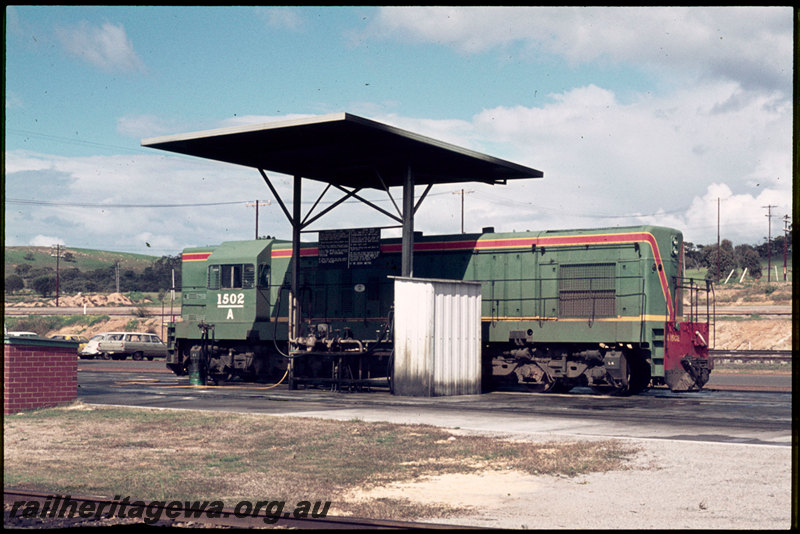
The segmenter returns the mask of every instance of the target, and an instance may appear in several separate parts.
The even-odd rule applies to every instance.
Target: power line
[[[78,139],[74,139],[66,137],[40,133],[24,130],[10,128],[6,130],[6,134],[10,134],[24,136],[40,138],[72,144],[90,146],[108,149],[121,150],[125,150],[140,153],[150,153],[141,147],[129,147],[117,145],[112,145]]]
[[[88,207],[111,208],[169,208],[192,207],[225,205],[244,204],[248,201],[234,201],[226,202],[204,203],[172,204],[123,204],[64,202],[22,199],[6,199],[5,202],[11,204],[34,205],[71,207]]]
[[[63,207],[80,207],[84,208],[88,207],[109,208],[170,208],[193,207],[230,205],[241,204],[247,206],[252,204],[252,200],[231,201],[225,202],[197,203],[150,204],[97,203],[55,201],[24,199],[8,198],[4,201],[9,204],[32,205]],[[450,194],[442,192],[427,195],[432,196]],[[389,199],[378,199],[371,202],[384,202],[389,201]],[[320,204],[331,204],[335,201],[329,201],[327,202],[320,202]],[[360,203],[356,199],[345,203]],[[307,201],[302,204],[311,204],[311,201]]]

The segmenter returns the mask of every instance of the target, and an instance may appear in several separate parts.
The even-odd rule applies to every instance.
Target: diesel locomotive
[[[488,228],[477,234],[414,236],[414,277],[481,282],[482,373],[486,387],[515,383],[536,391],[565,392],[579,385],[611,394],[636,394],[652,386],[666,385],[673,391],[700,390],[708,380],[714,363],[709,358],[711,285],[684,277],[682,232],[654,225],[604,229],[498,233]],[[182,252],[182,320],[169,325],[167,366],[178,375],[188,374],[194,365],[202,365],[210,380],[221,382],[233,379],[271,381],[288,376],[290,388],[320,383],[342,388],[367,385],[391,385],[393,278],[401,273],[400,239],[378,239],[366,261],[330,261],[329,251],[319,243],[301,243],[300,258],[293,258],[290,241],[271,239],[225,242],[218,246],[189,248]],[[291,261],[299,260],[298,302],[303,324],[297,336],[290,340],[288,283]]]

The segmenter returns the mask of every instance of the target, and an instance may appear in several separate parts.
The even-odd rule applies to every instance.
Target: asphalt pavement
[[[192,409],[324,418],[342,420],[385,421],[395,423],[443,426],[462,432],[485,433],[554,439],[596,438],[675,439],[695,441],[782,445],[791,445],[791,393],[728,391],[711,387],[701,392],[675,393],[656,387],[643,394],[631,397],[611,397],[595,394],[587,388],[578,388],[567,394],[536,394],[514,391],[497,391],[485,394],[448,397],[403,397],[390,394],[387,390],[353,393],[314,389],[291,391],[283,384],[276,387],[266,384],[231,383],[224,386],[190,386],[187,377],[177,377],[165,369],[163,362],[95,361],[79,362],[79,401],[91,404],[134,406],[164,409]],[[720,374],[716,381],[727,383],[741,378]]]

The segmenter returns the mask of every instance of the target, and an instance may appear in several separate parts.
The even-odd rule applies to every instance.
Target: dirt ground
[[[132,306],[133,302],[126,296],[120,293],[100,294],[94,294],[82,295],[80,293],[74,296],[64,296],[59,298],[59,306],[64,307],[80,307],[84,306],[91,307],[114,306]],[[29,302],[14,303],[14,307],[53,307],[57,304],[55,299],[45,300],[37,299]]]
[[[395,483],[366,492],[355,491],[349,497],[355,499],[404,498],[412,501],[470,508],[473,512],[460,517],[449,517],[438,522],[493,528],[530,529],[788,529],[791,525],[791,447],[765,447],[734,444],[635,440],[641,451],[629,469],[587,474],[576,477],[534,476],[516,471],[485,471],[479,474],[445,474],[407,483]]]
[[[714,349],[725,350],[791,350],[792,335],[791,328],[793,322],[789,319],[762,319],[758,320],[750,319],[751,320],[727,321],[717,321],[715,331],[716,338],[714,345]]]

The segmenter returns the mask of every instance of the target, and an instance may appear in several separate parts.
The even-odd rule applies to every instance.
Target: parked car
[[[86,337],[76,334],[58,334],[53,336],[49,339],[68,341],[70,341],[79,343],[78,352],[80,352],[87,345],[88,341]]]
[[[18,331],[8,331],[3,334],[8,337],[15,337],[34,338],[38,338],[39,336],[36,332]]]
[[[91,359],[97,357],[104,359],[125,360],[129,355],[135,360],[141,360],[145,358],[152,360],[156,357],[167,357],[167,347],[156,334],[137,332],[109,332],[93,336],[79,353],[79,357]]]

